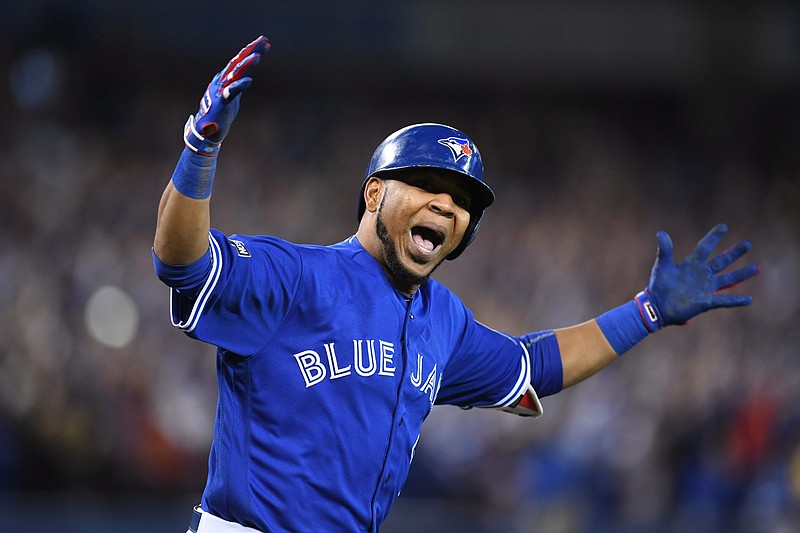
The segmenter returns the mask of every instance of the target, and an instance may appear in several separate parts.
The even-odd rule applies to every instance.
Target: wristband
[[[596,322],[616,354],[620,356],[649,335],[653,331],[646,324],[640,311],[639,294],[636,299],[632,300],[597,317]]]
[[[172,177],[172,182],[175,188],[182,194],[190,198],[201,200],[209,198],[211,194],[216,167],[217,158],[203,156],[196,153],[188,148],[185,148],[182,153]]]
[[[640,316],[645,326],[652,333],[662,328],[665,324],[657,308],[650,295],[649,291],[646,289],[636,295],[635,301],[639,310]]]

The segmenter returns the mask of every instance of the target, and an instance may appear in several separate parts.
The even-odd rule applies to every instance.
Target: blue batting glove
[[[201,100],[198,112],[189,118],[184,128],[184,139],[186,146],[194,152],[209,157],[217,155],[222,141],[225,137],[238,111],[240,95],[252,82],[252,78],[247,76],[253,67],[259,63],[262,54],[269,50],[270,46],[266,37],[260,36],[234,56],[222,71],[216,75],[208,86]]]
[[[729,229],[725,224],[718,224],[699,242],[693,253],[677,264],[673,263],[673,243],[666,232],[660,231],[657,236],[659,247],[647,289],[635,297],[645,324],[651,332],[665,326],[685,324],[696,315],[715,308],[745,306],[752,304],[752,296],[742,295],[718,294],[718,291],[732,287],[758,274],[759,266],[755,263],[727,273],[722,272],[751,249],[750,241],[742,241],[708,261],[709,255]]]

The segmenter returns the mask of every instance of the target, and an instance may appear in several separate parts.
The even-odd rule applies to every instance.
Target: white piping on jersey
[[[207,279],[198,295],[197,299],[186,321],[175,321],[175,315],[173,311],[174,294],[171,294],[170,303],[170,313],[172,325],[186,332],[190,332],[194,330],[205,306],[213,291],[220,276],[222,267],[222,255],[219,245],[209,231],[209,245],[211,252],[212,267]],[[171,288],[171,292],[175,290]]]
[[[505,337],[510,341],[519,345],[523,351],[521,358],[521,370],[518,379],[506,397],[492,405],[480,406],[482,408],[503,408],[508,407],[516,401],[520,397],[526,393],[530,384],[530,357],[526,346],[517,339],[504,332],[496,330],[476,320],[479,323],[484,327],[493,331]]]
[[[488,407],[507,407],[514,403],[518,398],[524,394],[530,381],[530,361],[528,351],[521,342],[520,345],[523,349],[523,353],[521,357],[521,370],[517,381],[511,390],[508,395],[495,404]]]

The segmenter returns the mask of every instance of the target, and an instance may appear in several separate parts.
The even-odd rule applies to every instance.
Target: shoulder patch
[[[251,254],[242,241],[233,239],[229,239],[230,244],[235,248],[238,255],[242,257],[251,257]]]

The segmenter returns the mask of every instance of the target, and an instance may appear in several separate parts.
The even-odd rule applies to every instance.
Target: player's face
[[[427,279],[435,269],[462,241],[470,219],[470,195],[460,184],[457,177],[430,169],[415,169],[391,174],[392,179],[386,180],[386,190],[377,215],[376,228],[382,248],[385,265],[401,290],[412,292]]]

